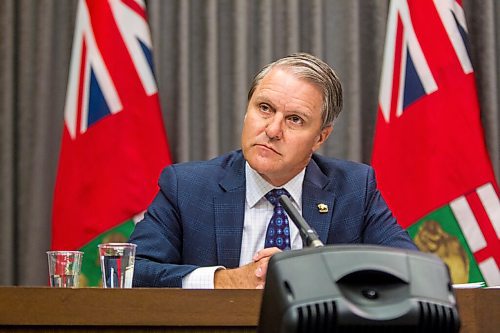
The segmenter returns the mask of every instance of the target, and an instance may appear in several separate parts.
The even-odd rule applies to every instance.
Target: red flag
[[[399,0],[391,2],[388,21],[378,114],[372,162],[376,172],[380,189],[401,225],[408,229],[418,246],[423,250],[436,253],[450,266],[454,282],[485,281],[490,285],[500,285],[500,206],[496,181],[485,146],[473,71],[468,48],[468,37],[464,13],[460,2],[455,0]]]
[[[52,249],[84,249],[82,270],[88,283],[94,285],[99,281],[98,276],[90,276],[86,271],[98,270],[97,244],[106,241],[125,241],[133,228],[132,219],[146,209],[157,190],[156,182],[162,168],[171,163],[167,140],[161,115],[157,88],[153,70],[151,41],[144,2],[136,0],[109,1],[97,0],[80,0],[78,7],[64,116],[65,119],[53,209]]]

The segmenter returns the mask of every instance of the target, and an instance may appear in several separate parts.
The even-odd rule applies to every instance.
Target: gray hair
[[[343,103],[342,92],[342,88],[340,80],[332,68],[322,60],[314,56],[307,53],[294,53],[267,65],[258,72],[254,78],[248,94],[248,100],[249,102],[258,85],[265,76],[275,67],[280,67],[285,69],[300,79],[304,79],[316,85],[321,89],[323,97],[322,116],[322,129],[331,125],[341,112]]]

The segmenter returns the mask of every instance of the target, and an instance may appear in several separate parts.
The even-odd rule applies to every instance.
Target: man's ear
[[[331,124],[323,128],[318,136],[316,144],[313,147],[313,152],[314,152],[320,148],[320,147],[327,139],[332,132],[333,130],[333,124]]]

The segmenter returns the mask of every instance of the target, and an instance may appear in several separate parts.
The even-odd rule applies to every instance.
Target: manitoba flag
[[[460,283],[484,281],[489,285],[500,285],[500,206],[496,181],[484,142],[473,69],[471,64],[466,23],[460,0],[393,0],[390,6],[373,154],[373,165],[376,171],[380,189],[401,225],[408,229],[419,249],[439,255],[450,268],[453,282]]]
[[[126,241],[134,226],[134,219],[144,211],[157,190],[156,182],[162,168],[171,162],[167,141],[160,110],[158,94],[153,70],[151,41],[144,2],[140,0],[79,0],[64,115],[64,125],[58,171],[55,188],[53,210],[52,248],[56,250],[84,250],[81,285],[98,285],[100,278],[97,245],[101,243]]]

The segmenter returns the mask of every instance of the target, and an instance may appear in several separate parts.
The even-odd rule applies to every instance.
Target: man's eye
[[[300,125],[303,124],[303,119],[301,117],[297,116],[293,115],[295,116],[290,116],[288,119],[294,124]]]
[[[265,104],[260,104],[259,107],[260,110],[264,112],[269,112],[270,110],[270,109],[269,105]]]

